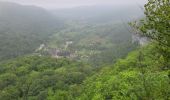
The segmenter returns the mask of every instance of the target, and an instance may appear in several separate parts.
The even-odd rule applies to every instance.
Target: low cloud
[[[147,0],[0,0],[1,1],[5,1],[14,2],[27,5],[34,5],[43,7],[48,9],[63,8],[67,8],[81,6],[99,5],[121,5],[119,6],[124,5],[131,5],[138,4],[142,5],[147,2],[145,1]]]

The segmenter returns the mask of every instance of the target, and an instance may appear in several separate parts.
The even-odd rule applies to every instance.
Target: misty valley
[[[124,5],[120,6],[112,5],[97,5],[55,9],[47,9],[34,5],[27,5],[11,2],[5,2],[0,0],[0,100],[169,100],[170,98],[170,22],[170,0],[148,0],[145,6],[133,5]]]

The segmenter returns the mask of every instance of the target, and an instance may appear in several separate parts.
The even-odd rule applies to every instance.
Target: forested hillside
[[[51,90],[56,90],[57,93],[62,93],[62,91],[68,91],[71,89],[75,89],[76,85],[80,84],[85,78],[91,74],[92,74],[93,68],[91,67],[87,64],[80,62],[70,60],[66,59],[54,59],[50,57],[29,56],[25,56],[27,57],[20,57],[14,60],[8,61],[0,64],[0,100],[46,100],[48,96],[48,92],[53,91]]]
[[[137,9],[133,6],[118,7],[119,10],[104,6],[82,7],[58,10],[46,10],[39,7],[22,5],[14,3],[4,2],[0,2],[0,100],[170,100],[170,18],[170,0],[148,0],[147,4],[144,5],[145,8]],[[144,16],[140,13],[144,9]],[[142,45],[137,41],[143,41]],[[109,14],[112,10],[114,14]]]
[[[7,59],[19,56],[26,54],[32,53],[41,43],[47,40],[48,36],[54,32],[54,30],[56,31],[61,28],[62,24],[59,20],[47,11],[41,8],[36,7],[32,6],[23,6],[18,4],[6,2],[0,2],[0,60],[5,59]]]
[[[82,86],[82,91],[81,89],[80,96],[76,99],[81,100],[133,100],[131,99],[138,100],[166,100],[170,99],[170,94],[169,96],[170,90],[170,86],[169,84],[170,80],[169,73],[170,75],[169,68],[169,59],[167,63],[165,58],[160,53],[155,50],[156,48],[154,44],[151,44],[147,46],[130,53],[129,54],[125,59],[121,59],[115,64],[111,66],[106,67],[100,71],[100,72],[93,76],[88,78],[81,86]]]

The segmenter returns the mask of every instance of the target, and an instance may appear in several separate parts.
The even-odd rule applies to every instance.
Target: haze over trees
[[[88,6],[62,9],[52,10],[42,8],[34,6],[28,6],[15,3],[5,2],[0,2],[0,100],[170,100],[170,48],[169,44],[170,40],[170,21],[170,0],[149,0],[143,7],[144,11],[137,7],[131,5],[118,7],[104,6]],[[149,40],[142,46],[137,42],[144,37]],[[132,42],[134,36],[139,36],[141,37],[136,37],[138,41]],[[129,21],[132,24],[128,25]]]
[[[23,6],[18,4],[5,2],[0,2],[0,36],[0,59],[2,60],[7,58],[8,59],[14,57],[20,56],[24,54],[28,54],[33,52],[41,43],[47,40],[48,36],[49,35],[53,33],[55,31],[61,28],[62,24],[59,20],[47,11],[41,8],[36,7],[32,6]]]

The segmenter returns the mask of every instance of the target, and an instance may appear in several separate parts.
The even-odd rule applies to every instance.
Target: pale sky
[[[120,6],[127,5],[132,5],[136,4],[141,5],[145,4],[147,0],[0,0],[1,1],[5,1],[14,2],[26,5],[33,5],[38,6],[49,9],[64,8],[68,8],[75,7],[84,6],[99,5],[116,5]]]

